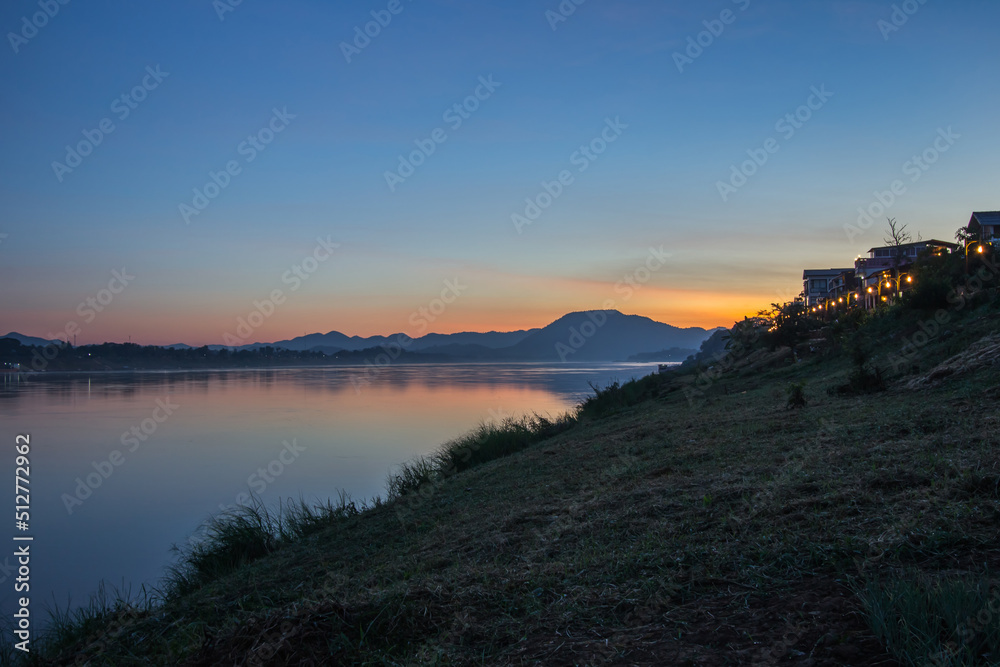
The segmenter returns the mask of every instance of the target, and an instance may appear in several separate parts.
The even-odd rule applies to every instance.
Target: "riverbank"
[[[713,363],[605,389],[553,437],[528,438],[518,452],[463,470],[423,469],[424,481],[366,509],[343,501],[311,524],[307,515],[242,565],[220,567],[214,575],[187,587],[165,586],[166,598],[146,607],[112,603],[56,625],[45,649],[43,664],[73,664],[83,654],[98,664],[302,664],[310,660],[349,664],[744,664],[790,660],[802,664],[896,665],[907,638],[891,635],[902,613],[912,627],[940,611],[940,647],[983,652],[996,637],[997,614],[990,611],[1000,553],[996,545],[1000,511],[997,401],[1000,389],[996,363],[984,360],[910,389],[914,379],[931,377],[938,365],[1000,328],[995,305],[963,314],[910,354],[899,355],[923,318],[870,321],[862,331],[873,341],[859,371],[881,377],[885,390],[857,381],[859,366],[835,343],[792,364],[781,350],[747,349]],[[927,600],[917,612],[893,609],[891,600]],[[467,439],[470,456],[482,449]]]

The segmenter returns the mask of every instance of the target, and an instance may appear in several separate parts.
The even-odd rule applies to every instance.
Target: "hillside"
[[[63,628],[46,651],[51,664],[71,664],[78,652],[109,664],[125,664],[139,657],[153,664],[458,664],[729,664],[896,665],[900,655],[923,655],[892,629],[928,623],[942,648],[953,638],[955,656],[993,653],[993,658],[929,664],[996,664],[1000,647],[1000,618],[973,621],[995,595],[1000,508],[1000,415],[992,407],[1000,396],[999,357],[983,357],[981,340],[1000,328],[996,296],[991,302],[966,313],[893,371],[893,358],[923,321],[918,314],[878,317],[857,329],[871,342],[870,361],[884,373],[885,391],[848,391],[856,366],[837,345],[794,362],[780,348],[747,350],[705,365],[606,389],[585,404],[572,424],[514,454],[456,474],[430,475],[419,489],[363,510],[343,502],[301,538],[266,543],[261,557],[240,566],[229,565],[150,609],[120,606]],[[914,391],[905,385],[970,348],[978,360]],[[804,408],[788,409],[799,385]]]

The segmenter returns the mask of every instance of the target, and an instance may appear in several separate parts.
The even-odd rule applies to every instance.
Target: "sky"
[[[723,326],[800,292],[802,269],[847,266],[882,240],[886,217],[894,217],[916,236],[950,240],[975,210],[1000,210],[1000,41],[1000,4],[992,0],[829,1],[775,0],[650,1],[642,0],[376,0],[371,2],[192,0],[162,2],[15,0],[0,7],[0,74],[4,83],[0,132],[0,330],[50,338],[71,330],[77,343],[220,344],[227,335],[251,343],[335,330],[351,335],[507,330],[544,326],[569,311],[613,308],[679,326]]]

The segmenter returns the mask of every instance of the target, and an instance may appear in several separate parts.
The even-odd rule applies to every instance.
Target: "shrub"
[[[852,359],[855,367],[849,376],[847,383],[833,388],[830,393],[847,394],[859,394],[879,392],[887,389],[884,378],[880,369],[870,364],[865,349],[860,343],[856,343],[852,351]]]
[[[804,395],[804,383],[792,383],[787,387],[786,392],[788,397],[787,404],[787,409],[798,409],[803,408],[808,404]]]

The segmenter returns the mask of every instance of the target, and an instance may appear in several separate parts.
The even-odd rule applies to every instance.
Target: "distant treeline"
[[[662,351],[646,353],[642,353],[629,356],[626,361],[643,363],[654,362],[682,362],[688,358],[698,353],[698,350],[685,348],[674,347]]]
[[[42,346],[26,346],[12,338],[0,339],[0,363],[4,370],[41,371],[114,370],[145,370],[231,367],[240,368],[295,365],[328,365],[378,363],[374,360],[385,351],[379,348],[349,352],[344,351],[329,355],[319,351],[297,351],[267,346],[250,350],[211,349],[207,346],[177,349],[148,345],[109,343],[79,346],[53,344]],[[438,362],[439,356],[399,351],[394,361],[419,362]]]

